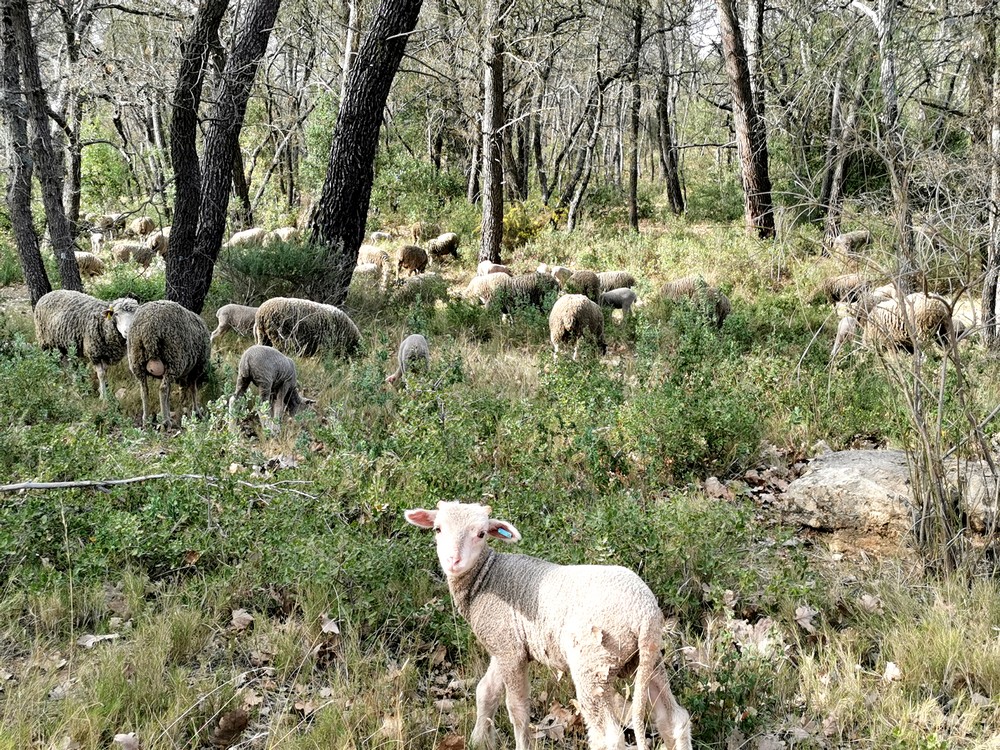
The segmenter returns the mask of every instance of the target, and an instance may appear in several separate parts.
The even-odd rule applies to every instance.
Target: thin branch
[[[92,488],[104,491],[113,486],[125,485],[160,479],[175,479],[198,480],[213,484],[219,483],[221,479],[209,475],[189,474],[172,474],[163,473],[118,479],[96,480],[87,480],[52,482],[24,482],[6,485],[0,485],[0,492],[14,492],[24,490],[44,490],[59,489]],[[314,495],[286,486],[290,484],[308,484],[304,481],[294,480],[286,480],[269,484],[256,484],[237,479],[237,484],[255,489],[279,489],[311,499],[315,499]]]

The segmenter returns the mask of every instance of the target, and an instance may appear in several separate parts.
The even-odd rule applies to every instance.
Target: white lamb
[[[476,688],[477,716],[471,743],[494,746],[496,735],[493,719],[504,690],[517,750],[530,748],[528,664],[533,660],[572,676],[591,747],[624,750],[625,742],[615,709],[622,701],[615,688],[615,679],[635,673],[632,714],[637,750],[645,750],[644,707],[648,704],[662,741],[670,750],[691,750],[689,715],[674,699],[661,658],[663,615],[651,590],[633,571],[620,566],[590,565],[563,566],[525,555],[496,553],[487,544],[487,536],[513,544],[522,536],[510,522],[490,518],[490,506],[440,501],[437,510],[411,509],[404,514],[408,523],[435,531],[437,554],[455,604],[491,657],[490,666]]]

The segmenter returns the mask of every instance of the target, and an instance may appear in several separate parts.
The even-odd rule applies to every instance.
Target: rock
[[[997,513],[997,500],[998,494],[997,477],[992,473],[988,464],[984,461],[967,461],[963,460],[947,467],[946,480],[950,487],[957,491],[963,499],[963,505],[970,529],[977,532],[983,532],[992,527]]]
[[[824,454],[811,462],[806,472],[788,485],[787,490],[776,498],[775,506],[782,514],[782,521],[825,530],[851,530],[884,536],[903,537],[912,527],[912,505],[909,472],[905,452],[900,450],[850,450]]]

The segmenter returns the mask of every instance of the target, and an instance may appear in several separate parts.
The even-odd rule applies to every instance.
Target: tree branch
[[[96,480],[87,480],[52,482],[23,482],[14,484],[0,485],[0,492],[15,492],[25,490],[39,490],[93,488],[102,491],[107,491],[109,487],[131,484],[160,479],[172,479],[199,480],[211,484],[219,483],[221,479],[209,475],[189,474],[172,474],[163,473],[118,479]],[[260,485],[237,479],[237,484],[255,489],[279,489],[311,499],[316,499],[313,495],[283,485],[306,482],[299,482],[285,481]]]

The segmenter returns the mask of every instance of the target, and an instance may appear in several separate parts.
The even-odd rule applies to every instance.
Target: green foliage
[[[128,264],[113,264],[104,274],[97,278],[89,290],[90,294],[100,299],[109,300],[124,297],[131,297],[142,303],[157,300],[164,299],[166,295],[165,273],[158,272],[148,276],[141,272],[136,266]]]
[[[431,164],[415,158],[405,150],[396,148],[381,151],[377,159],[375,179],[372,191],[372,205],[384,207],[388,216],[397,216],[407,223],[418,221],[439,221],[447,203],[464,196],[464,184],[460,178],[448,170],[436,170]],[[370,221],[370,229],[381,229],[384,223],[384,217],[378,217]]]
[[[503,246],[508,251],[513,251],[533,241],[548,227],[556,225],[560,218],[559,213],[548,207],[536,202],[520,202],[512,205],[505,211],[503,219]]]
[[[300,289],[325,271],[327,263],[326,253],[322,247],[305,242],[272,242],[262,246],[240,246],[222,249],[214,273],[219,284],[228,290],[228,301],[240,301],[245,304],[258,305],[268,298],[280,296],[297,296]]]
[[[119,205],[119,197],[130,196],[134,190],[134,183],[128,164],[119,150],[105,142],[95,142],[82,149],[81,164],[81,201],[84,206],[107,207]]]
[[[706,169],[686,169],[686,220],[694,222],[702,221],[723,222],[737,221],[743,217],[744,211],[742,188],[736,171],[713,165]]]
[[[4,238],[0,240],[0,287],[6,286],[22,282],[23,280],[23,273],[17,253],[12,242]]]

